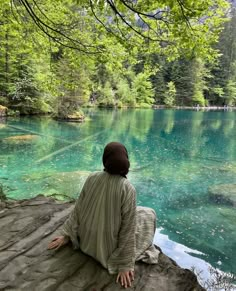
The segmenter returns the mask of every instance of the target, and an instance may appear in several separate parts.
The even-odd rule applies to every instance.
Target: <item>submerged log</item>
[[[3,143],[10,144],[21,144],[30,143],[37,140],[40,137],[37,135],[27,134],[29,135],[17,135],[4,138],[1,140]]]
[[[41,133],[30,130],[24,128],[11,125],[7,124],[6,125],[7,127],[15,129],[19,131],[23,131],[24,132],[32,134],[30,135],[35,135],[44,137],[51,138],[58,140],[59,140],[65,143],[70,143],[71,145],[71,142],[67,140],[56,137],[55,136],[45,135]]]
[[[48,155],[36,161],[36,163],[40,163],[64,151],[69,149],[70,148],[80,144],[80,143],[84,143],[82,142],[86,141],[91,138],[99,135],[103,132],[105,131],[100,131],[85,138],[71,144],[56,151],[55,151]]]
[[[42,290],[46,291],[61,290],[91,291],[108,290],[112,291],[125,289],[115,283],[116,275],[111,275],[95,260],[79,251],[73,250],[71,244],[57,251],[51,251],[47,250],[47,244],[58,232],[74,205],[72,202],[60,202],[53,199],[42,196],[38,196],[29,200],[6,202],[0,212],[0,290]],[[142,263],[136,263],[135,270],[135,279],[131,288],[127,288],[127,290],[143,290],[180,291],[189,290],[200,291],[204,290],[198,283],[196,276],[189,270],[180,268],[175,262],[161,252],[158,265],[149,265]]]

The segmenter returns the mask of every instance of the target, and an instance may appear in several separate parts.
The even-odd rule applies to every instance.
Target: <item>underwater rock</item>
[[[232,173],[232,174],[236,173],[236,163],[234,162],[229,162],[231,163],[222,164],[224,165],[214,166],[207,166],[203,165],[202,167],[205,169],[210,170],[208,171],[212,171],[216,172],[214,171],[225,172]]]
[[[88,176],[91,172],[89,171],[73,171],[69,172],[32,172],[31,174],[23,175],[21,180],[28,182],[32,181],[34,183],[40,183],[42,186],[42,191],[39,193],[47,196],[52,196],[59,200],[69,199],[77,197],[80,192],[85,181]]]
[[[85,118],[84,116],[78,116],[75,114],[71,114],[73,115],[68,115],[66,119],[65,118],[66,121],[79,122],[83,122]]]
[[[58,234],[61,226],[73,208],[74,203],[54,201],[54,199],[38,196],[28,200],[9,202],[0,214],[0,290],[49,291],[60,291],[64,290],[77,291],[108,291],[125,290],[120,285],[115,283],[116,275],[109,275],[107,271],[97,262],[93,259],[80,251],[73,250],[72,246],[68,245],[57,251],[50,251],[46,249],[49,241]],[[181,268],[171,259],[161,252],[158,264],[150,265],[143,263],[136,263],[135,268],[135,278],[131,287],[126,290],[147,291],[153,291],[157,290],[166,291],[205,291],[198,282],[195,274],[191,270]]]
[[[69,121],[74,122],[83,122],[85,120],[85,116],[82,112],[78,111],[75,112],[70,114],[69,114],[61,116],[58,116],[54,118],[57,120],[61,120],[71,122]]]
[[[216,185],[209,187],[208,191],[210,196],[214,201],[218,203],[222,203],[229,204],[235,207],[236,205],[236,184],[220,184]]]
[[[236,174],[236,163],[231,162],[233,163],[228,163],[220,168],[219,170],[223,172],[231,172]]]
[[[38,139],[39,138],[41,138],[37,135],[33,135],[29,134],[30,135],[19,135],[7,137],[2,139],[2,142],[12,144],[22,144],[29,143]]]
[[[91,172],[89,171],[81,171],[61,172],[50,171],[46,172],[33,172],[29,174],[24,175],[21,177],[24,182],[40,185],[40,189],[39,193],[45,196],[52,197],[58,200],[72,200],[77,197],[81,190],[86,179]]]
[[[220,270],[227,272],[236,273],[236,268],[234,256],[235,250],[236,230],[235,226],[236,216],[236,210],[231,206],[213,204],[207,205],[202,206],[176,210],[168,214],[168,219],[166,223],[167,229],[173,233],[168,235],[171,240],[176,240],[176,236],[180,242],[194,250],[202,252],[202,256],[207,253],[207,261],[209,261],[213,267],[217,268],[219,267],[218,262],[224,261],[224,269]],[[179,224],[175,224],[177,220]]]
[[[55,194],[61,195],[65,195],[70,197],[74,197],[78,195],[79,194],[86,179],[91,172],[87,171],[75,171],[71,172],[59,172],[52,174],[44,180],[48,190],[53,189]]]
[[[229,220],[232,223],[230,223],[232,228],[233,228],[234,224],[234,223],[236,220],[236,212],[234,208],[230,207],[218,207],[219,211],[220,215],[221,215],[225,218]],[[236,235],[236,230],[233,229],[234,234],[235,233]]]
[[[67,195],[62,193],[62,195],[58,190],[51,188],[50,189],[42,194],[43,195],[47,197],[52,197],[57,200],[62,201],[73,201],[76,199],[72,197],[75,195]]]

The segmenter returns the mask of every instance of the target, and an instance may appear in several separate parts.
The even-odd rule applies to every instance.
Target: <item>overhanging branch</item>
[[[86,44],[77,39],[74,39],[70,37],[61,31],[55,28],[48,24],[39,17],[34,10],[27,0],[18,0],[17,3],[14,3],[15,0],[11,0],[12,4],[16,7],[18,6],[18,3],[22,5],[25,9],[28,14],[38,28],[51,39],[61,45],[69,48],[78,50],[81,52],[88,54],[95,54],[100,53],[102,52],[101,48],[98,47],[93,45]],[[64,42],[63,39],[67,41],[67,43]],[[47,17],[46,15],[46,19],[50,19]],[[43,15],[45,15],[43,11]],[[34,0],[32,1],[35,2]],[[37,7],[38,9],[38,4]]]

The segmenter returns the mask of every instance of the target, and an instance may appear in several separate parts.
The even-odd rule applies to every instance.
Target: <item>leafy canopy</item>
[[[139,1],[121,0],[117,1],[111,0],[68,0],[58,1],[46,0],[37,1],[35,0],[11,0],[13,11],[22,22],[33,23],[38,29],[49,37],[54,42],[61,45],[76,49],[87,54],[104,54],[111,53],[110,49],[111,41],[114,43],[120,42],[129,52],[136,54],[137,50],[147,52],[153,51],[166,54],[170,59],[183,54],[212,57],[213,50],[210,45],[217,40],[229,6],[227,0],[159,0]]]

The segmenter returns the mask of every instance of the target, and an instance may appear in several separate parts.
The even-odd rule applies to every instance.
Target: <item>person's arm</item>
[[[136,217],[136,195],[135,191],[132,191],[131,195],[129,195],[128,199],[125,199],[122,206],[121,213],[122,220],[121,221],[121,225],[118,238],[118,247],[117,252],[119,252],[122,259],[120,260],[119,265],[119,271],[121,272],[123,271],[134,270],[135,256],[135,239]]]
[[[85,192],[85,184],[79,196],[79,197],[76,201],[75,207],[74,208],[69,216],[63,225],[62,228],[61,234],[65,237],[69,237],[72,243],[74,248],[77,249],[79,248],[78,233],[79,223],[80,225],[79,218],[79,214],[81,205]]]
[[[79,244],[77,236],[79,224],[78,213],[79,209],[79,199],[78,199],[72,211],[69,216],[64,223],[61,230],[60,235],[54,238],[53,239],[48,245],[48,249],[58,249],[69,242],[71,240],[72,243],[75,249],[79,248]]]
[[[135,240],[136,218],[136,194],[135,189],[131,186],[127,187],[129,188],[124,189],[121,208],[121,223],[119,232],[118,237],[118,243],[117,247],[114,251],[109,259],[108,266],[109,267],[110,264],[111,270],[112,273],[114,269],[118,267],[118,272],[121,273],[132,271],[130,272],[134,272],[135,256]]]
[[[135,250],[136,245],[135,244],[136,215],[136,193],[134,189],[132,190],[122,204],[121,213],[121,217],[122,217],[118,240],[118,247],[115,252],[119,253],[120,260],[118,264],[118,273],[117,277],[116,282],[120,282],[120,283],[124,288],[131,287],[132,282],[134,279]]]
[[[79,222],[79,218],[78,214],[80,210],[81,200],[82,202],[85,191],[85,185],[84,185],[78,199],[76,201],[74,208],[67,219],[64,223],[60,235],[56,237],[49,243],[48,248],[49,249],[58,249],[62,246],[66,244],[71,240],[72,243],[74,248],[77,249],[79,248],[78,233]]]

